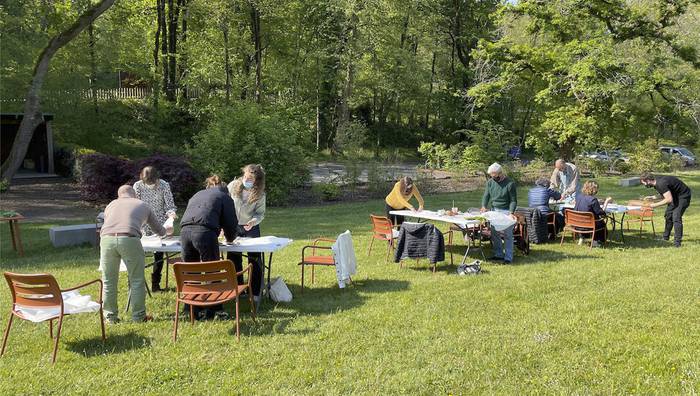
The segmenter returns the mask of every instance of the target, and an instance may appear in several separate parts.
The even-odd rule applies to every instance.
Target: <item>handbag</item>
[[[273,301],[278,302],[291,302],[293,297],[291,292],[281,277],[276,277],[272,282],[270,288],[270,296]]]

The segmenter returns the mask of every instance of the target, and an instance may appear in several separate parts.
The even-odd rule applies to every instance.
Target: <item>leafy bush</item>
[[[333,144],[335,150],[342,153],[343,152],[354,150],[360,150],[366,141],[369,133],[367,128],[363,123],[356,121],[350,121],[342,124],[338,126]]]
[[[10,185],[7,179],[1,179],[0,182],[0,192],[3,193],[8,191]]]
[[[135,163],[135,169],[137,173],[145,166],[154,166],[158,171],[161,178],[169,183],[176,202],[186,202],[200,188],[203,178],[196,172],[185,158],[157,154],[140,160]],[[133,179],[138,178],[138,174]]]
[[[677,154],[672,154],[668,160],[668,166],[671,171],[676,172],[681,170],[686,167],[686,163],[681,156]]]
[[[230,180],[239,175],[241,167],[250,163],[261,163],[266,170],[266,192],[269,203],[284,203],[290,190],[303,184],[309,174],[305,162],[302,140],[303,128],[299,122],[283,113],[268,108],[264,113],[257,104],[244,103],[218,111],[208,128],[195,136],[190,152],[197,169],[210,173],[216,173],[225,180]]]
[[[663,170],[665,163],[663,156],[653,139],[649,139],[636,145],[630,153],[630,162],[631,170],[636,173],[640,173]]]
[[[614,162],[613,167],[614,169],[622,174],[629,174],[632,168],[630,164],[620,159],[619,159]]]
[[[75,173],[82,199],[89,201],[98,201],[111,200],[115,198],[119,187],[124,184],[132,184],[137,181],[140,170],[147,165],[155,166],[158,170],[162,179],[170,183],[174,197],[177,202],[186,202],[198,188],[201,181],[199,176],[184,158],[161,155],[156,155],[134,162],[124,159],[100,153],[80,155],[76,161]]]
[[[117,191],[120,186],[131,181],[135,173],[135,168],[133,164],[127,160],[104,154],[96,153],[94,154],[87,154],[79,156],[76,162],[75,174],[77,179],[82,199],[89,201],[96,201],[107,200],[116,198]]]
[[[318,183],[313,186],[314,191],[321,195],[322,201],[335,201],[339,200],[341,195],[341,191],[340,187],[336,184],[332,183]]]

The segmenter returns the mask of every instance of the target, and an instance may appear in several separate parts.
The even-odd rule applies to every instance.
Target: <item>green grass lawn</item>
[[[288,283],[295,299],[289,305],[264,302],[257,323],[251,321],[247,305],[242,306],[242,341],[236,342],[233,321],[182,322],[177,343],[171,341],[175,292],[159,293],[146,302],[156,321],[145,324],[124,322],[107,328],[107,342],[101,344],[97,315],[80,315],[67,318],[55,367],[50,364],[51,345],[46,324],[21,323],[14,325],[6,355],[0,361],[0,394],[233,394],[472,394],[476,393],[623,394],[697,394],[700,390],[700,209],[694,201],[685,216],[686,239],[682,250],[652,239],[651,233],[627,233],[627,244],[613,243],[606,248],[590,250],[571,242],[534,245],[530,256],[516,255],[516,265],[485,264],[485,275],[459,278],[450,263],[441,263],[436,274],[429,272],[426,260],[399,268],[398,264],[385,262],[381,243],[368,258],[369,214],[383,212],[381,200],[307,208],[271,208],[262,226],[263,234],[292,237],[296,243],[275,256],[273,272]],[[2,270],[53,273],[64,287],[98,277],[98,251],[91,247],[55,249],[49,244],[48,229],[55,224],[22,224],[26,256],[19,259],[11,249],[6,225],[2,224]],[[333,269],[319,268],[315,285],[300,295],[299,249],[313,236],[334,236],[347,229],[352,230],[359,263],[354,287],[338,290]],[[453,198],[461,208],[479,205],[480,193],[462,193],[426,196],[427,209],[449,208]],[[601,196],[610,195],[619,200],[635,199],[650,192],[640,187],[620,188],[614,179],[602,179]],[[0,327],[5,330],[11,297],[4,283],[0,288]],[[700,171],[681,175],[694,191],[700,191]],[[126,279],[121,277],[120,308],[126,303]],[[657,231],[664,226],[660,209],[656,217]],[[519,190],[521,199],[526,198],[526,189]]]

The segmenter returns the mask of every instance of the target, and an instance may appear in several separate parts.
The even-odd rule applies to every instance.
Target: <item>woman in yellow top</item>
[[[385,199],[386,207],[386,215],[391,220],[394,225],[398,225],[402,224],[404,220],[404,216],[390,215],[389,212],[393,210],[401,210],[405,209],[416,210],[412,204],[408,201],[413,197],[415,197],[419,204],[418,211],[423,210],[424,205],[424,201],[420,193],[410,177],[403,177],[396,182],[392,190]]]

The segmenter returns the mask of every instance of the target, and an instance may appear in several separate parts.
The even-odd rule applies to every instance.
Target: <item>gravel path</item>
[[[26,217],[28,222],[66,221],[74,221],[78,219],[93,218],[100,211],[81,201],[77,187],[70,179],[62,178],[49,179],[20,180],[11,186],[10,191],[0,194],[0,209],[16,211]]]

